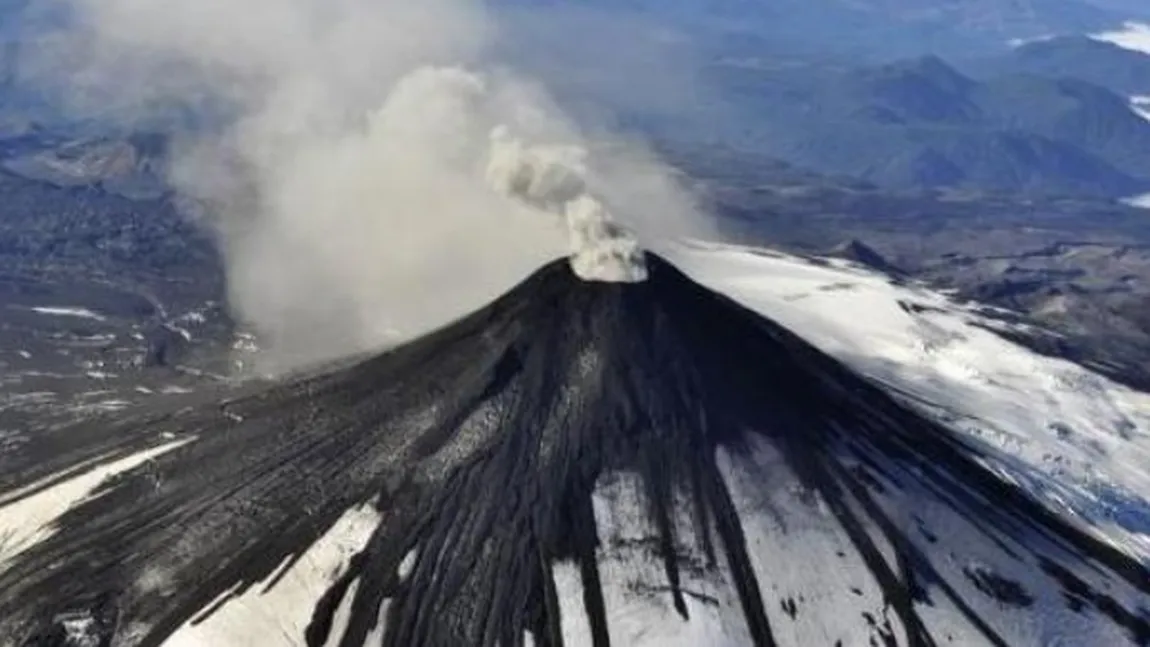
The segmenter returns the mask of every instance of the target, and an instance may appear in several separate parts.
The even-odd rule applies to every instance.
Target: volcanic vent
[[[417,647],[628,645],[1098,645],[1147,644],[1150,575],[1143,566],[1046,511],[983,466],[979,452],[779,326],[696,284],[659,257],[647,256],[645,282],[581,281],[567,261],[552,262],[485,309],[426,338],[347,368],[244,396],[117,424],[44,432],[0,480],[7,490],[47,477],[42,487],[0,497],[9,508],[48,493],[80,466],[116,461],[165,443],[166,452],[108,481],[41,534],[0,556],[0,645],[310,645]]]

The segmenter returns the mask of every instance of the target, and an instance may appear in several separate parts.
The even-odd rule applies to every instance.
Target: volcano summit
[[[647,255],[643,282],[582,281],[567,261],[554,261],[486,308],[429,336],[355,365],[238,397],[103,425],[43,431],[0,465],[0,518],[43,520],[0,541],[0,644],[17,647],[116,646],[239,647],[269,645],[426,647],[706,645],[725,646],[1145,645],[1150,641],[1150,571],[1073,520],[1062,519],[986,466],[989,449],[930,419],[774,322],[696,283],[660,257]]]

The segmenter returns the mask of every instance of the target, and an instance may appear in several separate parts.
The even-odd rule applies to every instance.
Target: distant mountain
[[[937,57],[924,57],[885,65],[853,68],[814,65],[768,68],[732,65],[718,66],[712,71],[723,94],[742,118],[715,123],[697,135],[767,154],[812,170],[853,176],[881,185],[903,187],[973,187],[998,190],[1124,196],[1150,186],[1150,123],[1133,112],[1126,97],[1083,81],[1014,74],[982,81],[962,74]]]
[[[1150,5],[1142,0],[1086,0],[1086,3],[1112,13],[1124,15],[1129,18],[1150,18]]]
[[[0,139],[22,136],[32,130],[34,122],[41,121],[39,112],[44,108],[36,100],[26,83],[21,83],[18,75],[23,44],[30,32],[29,26],[32,22],[26,15],[27,0],[0,0]],[[56,3],[40,3],[56,5]]]
[[[1115,18],[1109,12],[1090,3],[1071,0],[1017,0],[1010,2],[999,0],[953,0],[946,2],[935,0],[841,0],[830,4],[824,0],[824,4],[850,8],[874,17],[883,17],[906,28],[938,33],[950,32],[986,38],[1021,37],[1028,34],[1034,36],[1080,30],[1087,28],[1112,24]]]
[[[0,42],[17,39],[25,26],[25,14],[29,4],[29,0],[0,0]]]
[[[123,138],[90,138],[52,142],[50,137],[25,136],[6,140],[0,139],[0,170],[28,179],[53,185],[60,188],[100,187],[109,192],[131,199],[150,200],[160,198],[168,192],[164,179],[168,157],[168,140],[163,136],[151,134],[138,134]]]
[[[827,252],[827,256],[848,260],[889,275],[903,275],[903,271],[895,266],[876,250],[860,240],[856,239],[850,239],[836,246]]]
[[[983,123],[1002,130],[1031,133],[1073,146],[1098,157],[1132,175],[1143,176],[1150,172],[1150,124],[1132,110],[1127,97],[1117,95],[1099,86],[1073,79],[1050,79],[1032,76],[1012,76],[992,80],[978,86],[972,95],[973,99],[982,109]]]
[[[959,67],[966,73],[979,78],[986,78],[1007,75],[1028,74],[1053,78],[1073,78],[1099,85],[1121,95],[1150,95],[1150,56],[1086,36],[1067,36],[1030,42],[998,55],[959,62]]]
[[[752,36],[766,44],[791,51],[822,54],[845,53],[877,59],[932,53],[959,55],[1001,49],[1011,39],[1044,37],[1052,34],[1083,33],[1110,28],[1131,17],[1129,12],[1112,10],[1084,0],[951,0],[943,3],[936,0],[640,0],[613,3],[606,0],[571,0],[560,4],[554,0],[492,0],[496,6],[536,7],[573,6],[641,14],[669,23],[687,25],[697,33]]]

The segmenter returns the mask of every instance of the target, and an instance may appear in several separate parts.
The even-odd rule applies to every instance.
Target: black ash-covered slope
[[[189,621],[210,622],[232,596],[270,586],[285,560],[298,559],[349,509],[368,503],[380,512],[375,533],[309,610],[306,633],[284,644],[359,646],[381,625],[387,647],[693,644],[738,645],[941,645],[1148,644],[1150,575],[1141,564],[1063,521],[981,466],[980,450],[893,399],[791,332],[696,284],[659,257],[649,257],[650,279],[629,285],[581,281],[563,260],[549,265],[482,311],[425,338],[354,366],[227,401],[121,423],[50,431],[26,446],[0,481],[8,491],[84,461],[107,461],[182,437],[194,440],[110,481],[59,519],[54,532],[0,566],[0,646],[159,645]],[[680,642],[657,639],[658,624],[670,625]],[[37,453],[67,447],[40,467]],[[619,503],[629,483],[635,508]]]

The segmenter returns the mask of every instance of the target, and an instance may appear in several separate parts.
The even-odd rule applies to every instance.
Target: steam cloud
[[[697,226],[696,212],[670,172],[640,147],[583,134],[541,87],[492,53],[502,36],[493,15],[471,0],[247,0],[61,0],[71,18],[68,27],[45,37],[31,73],[60,82],[72,107],[83,115],[126,125],[181,123],[170,179],[179,192],[205,206],[225,253],[232,310],[269,340],[278,369],[378,347],[424,332],[488,301],[542,263],[568,253],[578,274],[591,280],[634,281],[646,276],[634,229],[646,245]]]
[[[514,196],[543,211],[555,214],[567,223],[573,270],[580,276],[588,280],[631,282],[646,280],[647,274],[644,257],[636,239],[615,221],[603,201],[594,197],[586,184],[585,150],[579,147],[529,146],[513,138],[505,126],[494,129],[491,137],[492,147],[487,174],[488,181],[506,195]]]

